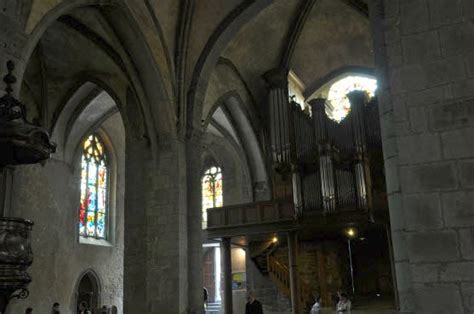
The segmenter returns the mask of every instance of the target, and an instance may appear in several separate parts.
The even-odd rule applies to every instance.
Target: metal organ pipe
[[[310,105],[312,110],[313,120],[317,142],[319,147],[319,160],[321,187],[321,192],[323,200],[323,207],[325,212],[334,212],[336,203],[335,191],[334,168],[332,163],[331,148],[328,138],[327,125],[327,117],[325,111],[325,106],[326,100],[319,98],[310,101]]]
[[[355,165],[355,177],[357,193],[357,200],[359,209],[367,209],[371,207],[371,201],[370,197],[371,185],[368,161],[364,117],[364,108],[366,104],[366,96],[364,92],[360,91],[352,91],[347,96],[351,104],[351,112],[353,119],[352,123],[353,131],[353,136],[356,162]]]

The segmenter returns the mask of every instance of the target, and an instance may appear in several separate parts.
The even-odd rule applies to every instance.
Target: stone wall
[[[474,209],[473,205],[474,139],[474,2],[470,0],[387,0],[373,2],[370,9],[380,83],[380,109],[393,243],[401,313],[471,313],[474,309]]]
[[[111,244],[107,246],[78,243],[78,213],[80,194],[80,158],[74,158],[78,162],[72,165],[53,158],[47,161],[45,165],[23,166],[15,169],[14,174],[12,205],[8,215],[33,220],[35,224],[32,233],[32,247],[35,261],[29,270],[33,280],[29,287],[30,295],[26,300],[13,301],[9,309],[9,313],[23,313],[26,307],[31,306],[37,313],[49,313],[53,302],[60,302],[62,313],[75,313],[76,301],[76,291],[79,279],[84,272],[91,270],[98,274],[100,289],[100,305],[116,305],[122,314],[123,284],[123,238],[124,178],[124,159],[125,155],[124,130],[118,114],[104,122],[101,129],[106,132],[113,142],[114,156],[111,166],[111,175],[116,183],[110,185],[115,201],[111,200],[112,230]]]

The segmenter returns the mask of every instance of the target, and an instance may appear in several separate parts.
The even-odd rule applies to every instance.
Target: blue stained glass
[[[108,210],[107,198],[108,190],[107,163],[106,154],[102,143],[97,135],[91,135],[86,138],[83,147],[83,153],[81,161],[81,197],[79,213],[79,234],[85,237],[106,238],[107,232],[106,233]]]

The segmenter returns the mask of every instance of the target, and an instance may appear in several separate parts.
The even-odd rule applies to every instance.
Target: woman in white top
[[[316,300],[311,309],[310,314],[320,314],[320,298],[321,300],[320,296],[316,296],[315,299]]]
[[[347,294],[343,293],[341,293],[339,302],[337,303],[336,312],[339,313],[350,313],[351,306],[351,302],[348,298]]]

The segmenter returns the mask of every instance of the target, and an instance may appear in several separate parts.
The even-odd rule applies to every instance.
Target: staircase
[[[209,302],[205,311],[206,314],[219,314],[221,309],[221,302]]]
[[[273,282],[279,289],[283,294],[290,298],[291,297],[290,286],[290,277],[288,267],[282,263],[280,263],[273,255],[267,254],[267,269],[269,276]],[[311,291],[310,287],[298,276],[298,282],[300,295],[300,299],[299,301],[302,306],[302,309],[305,311],[310,309],[314,301]]]

